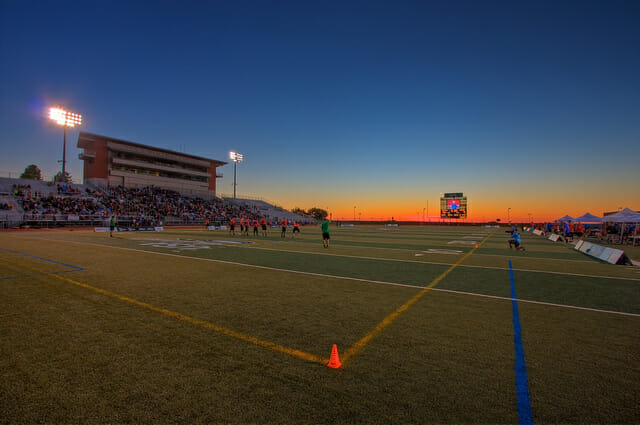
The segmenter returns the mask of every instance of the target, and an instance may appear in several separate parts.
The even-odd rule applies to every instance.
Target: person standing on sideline
[[[281,238],[285,238],[286,237],[287,221],[285,217],[281,222],[282,230],[281,234]]]
[[[267,222],[265,217],[262,217],[261,221],[262,235],[263,237],[267,237]]]
[[[321,225],[323,244],[324,249],[329,247],[330,233],[329,227],[330,221],[327,216]]]
[[[256,237],[258,236],[258,228],[259,222],[258,224],[258,219],[256,218],[257,219],[253,219],[252,223],[253,229],[253,236]]]
[[[116,220],[115,221],[115,216],[111,216],[110,221],[110,237],[113,237],[113,233],[115,228]]]

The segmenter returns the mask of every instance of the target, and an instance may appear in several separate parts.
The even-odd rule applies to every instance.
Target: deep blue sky
[[[0,0],[0,176],[20,173],[29,163],[37,163],[48,178],[58,171],[63,132],[45,117],[46,107],[56,103],[83,114],[85,131],[227,161],[229,150],[238,150],[247,156],[238,169],[239,195],[261,196],[289,207],[325,207],[347,217],[356,205],[364,216],[392,215],[414,215],[430,202],[432,216],[441,192],[462,191],[469,195],[471,213],[500,216],[509,206],[515,216],[594,212],[626,206],[640,209],[640,2],[255,2],[103,1],[65,2]],[[68,168],[76,181],[82,178],[82,164],[77,158],[77,131],[68,132]],[[218,192],[232,193],[233,168],[227,165]]]

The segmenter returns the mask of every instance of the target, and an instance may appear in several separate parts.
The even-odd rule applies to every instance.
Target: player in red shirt
[[[299,223],[294,221],[293,224],[292,238],[295,237],[296,233],[300,234],[300,228]]]
[[[261,220],[262,235],[265,237],[267,236],[267,223],[266,218],[263,217]]]
[[[286,218],[281,221],[282,230],[281,237],[284,238],[286,237],[287,222]]]

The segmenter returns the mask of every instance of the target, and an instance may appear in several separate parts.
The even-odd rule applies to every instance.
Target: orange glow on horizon
[[[502,223],[527,223],[532,222],[537,223],[552,222],[567,214],[573,217],[578,217],[588,212],[600,217],[606,212],[616,211],[619,209],[603,206],[597,208],[583,209],[575,208],[564,210],[559,209],[552,205],[547,207],[539,206],[535,209],[524,206],[518,206],[503,208],[477,208],[469,207],[469,215],[465,220],[444,219],[440,218],[439,206],[431,208],[427,212],[426,207],[420,208],[403,207],[399,206],[395,207],[365,208],[339,206],[334,209],[329,208],[328,212],[334,221],[391,221],[389,220],[412,222],[443,222],[480,223],[498,221]]]

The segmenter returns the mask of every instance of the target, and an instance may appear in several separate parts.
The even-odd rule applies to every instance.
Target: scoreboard
[[[467,217],[468,210],[467,205],[467,197],[462,193],[446,193],[440,199],[441,218],[458,219],[463,219]]]

